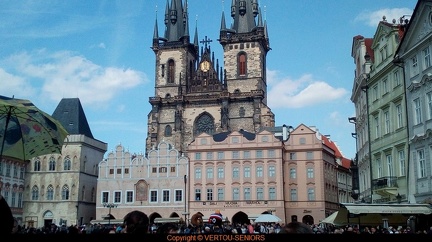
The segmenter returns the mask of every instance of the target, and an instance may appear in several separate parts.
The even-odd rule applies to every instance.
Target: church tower
[[[233,23],[231,28],[226,28],[224,12],[222,16],[219,42],[224,50],[224,69],[215,58],[210,46],[213,41],[206,36],[199,42],[197,27],[192,42],[189,34],[189,26],[187,1],[177,0],[167,0],[164,21],[165,26],[163,38],[159,36],[157,19],[155,23],[152,48],[156,56],[155,87],[155,96],[148,98],[152,108],[148,116],[148,132],[146,144],[146,152],[163,140],[173,144],[180,152],[186,152],[188,144],[192,142],[196,136],[203,132],[210,134],[235,131],[242,129],[251,132],[258,132],[264,127],[275,127],[274,115],[267,106],[267,86],[265,69],[266,54],[270,50],[266,27],[262,20],[257,0],[233,0],[231,8]]]

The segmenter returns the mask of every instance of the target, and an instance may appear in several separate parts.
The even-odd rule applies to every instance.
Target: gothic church
[[[261,10],[257,0],[233,0],[231,6],[232,23],[228,28],[225,19],[225,15],[223,11],[218,42],[222,45],[224,55],[222,65],[215,59],[210,47],[211,40],[206,37],[202,40],[198,40],[198,32],[196,27],[192,42],[189,27],[189,17],[187,1],[177,0],[167,1],[164,18],[164,31],[163,36],[159,36],[157,19],[155,23],[152,48],[156,56],[155,89],[154,96],[148,99],[152,107],[148,117],[148,132],[146,144],[146,153],[163,140],[172,144],[181,152],[187,152],[187,147],[194,139],[198,135],[203,132],[211,134],[244,130],[254,133],[260,131],[265,127],[275,127],[275,117],[267,103],[266,56],[270,49],[266,23],[262,18]]]

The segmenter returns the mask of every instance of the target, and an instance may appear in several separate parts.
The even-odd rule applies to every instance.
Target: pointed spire
[[[153,40],[154,39],[158,39],[159,38],[158,29],[157,16],[156,18],[154,28]]]
[[[258,26],[259,27],[263,27],[263,23],[261,11],[261,8],[259,8],[258,21],[257,27]]]
[[[252,31],[256,27],[255,18],[258,14],[258,0],[233,0],[231,8],[231,15],[234,19],[233,28],[237,33],[247,33]]]
[[[224,11],[222,11],[221,25],[220,30],[221,31],[226,30],[226,24]]]
[[[198,36],[197,21],[196,19],[195,33],[194,36],[194,46],[197,48],[199,44]]]

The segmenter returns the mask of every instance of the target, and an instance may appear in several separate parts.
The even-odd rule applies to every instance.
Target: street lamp
[[[185,199],[184,204],[184,212],[185,220],[185,224],[187,227],[187,216],[189,213],[187,211],[187,175],[184,175],[184,184],[185,196],[183,197],[185,197],[184,201]]]
[[[109,212],[108,217],[109,217],[108,226],[110,226],[111,222],[110,224],[111,216],[112,216],[111,213],[111,209],[116,207],[119,205],[112,203],[103,203],[103,206],[109,208]]]

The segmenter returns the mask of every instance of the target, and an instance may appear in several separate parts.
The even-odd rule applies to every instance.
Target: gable
[[[403,57],[406,52],[407,52],[421,42],[424,37],[431,34],[432,30],[432,1],[418,1],[410,20],[406,29],[401,43],[398,48],[397,53],[399,57]]]

